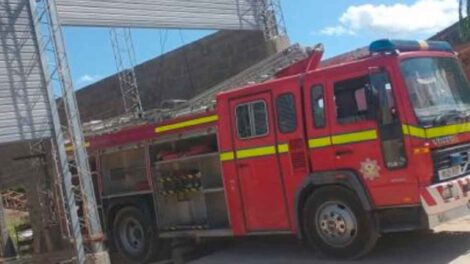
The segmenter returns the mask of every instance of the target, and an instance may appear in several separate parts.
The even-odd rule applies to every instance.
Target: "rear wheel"
[[[165,252],[165,242],[159,239],[152,219],[147,211],[133,206],[130,206],[120,209],[116,216],[113,223],[113,235],[114,243],[120,254],[126,258],[131,263],[147,263],[155,260]]]
[[[370,213],[364,210],[357,196],[351,191],[345,188],[337,186],[330,186],[321,188],[312,194],[307,200],[303,209],[303,227],[304,233],[310,245],[319,250],[326,255],[337,258],[358,258],[368,253],[374,246],[378,238],[378,234],[376,230],[375,225]]]

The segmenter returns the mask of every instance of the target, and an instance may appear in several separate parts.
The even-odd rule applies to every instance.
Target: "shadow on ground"
[[[446,263],[459,264],[470,264],[470,232],[442,232],[440,233],[400,233],[383,236],[375,249],[370,255],[359,261],[342,261],[341,264],[360,263],[400,264],[411,263],[442,264]],[[241,263],[246,264],[254,264],[263,263],[276,264],[295,263],[301,264],[305,263],[324,264],[328,264],[339,263],[335,261],[323,259],[314,252],[291,237],[253,237],[243,239],[235,240],[227,245],[226,248],[208,255],[192,261],[191,264],[237,264]]]

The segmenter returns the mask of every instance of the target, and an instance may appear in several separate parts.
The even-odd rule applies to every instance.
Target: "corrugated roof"
[[[52,128],[49,107],[46,95],[46,89],[43,80],[39,57],[37,40],[32,22],[28,0],[0,0],[0,144],[9,142],[39,138],[50,137]]]
[[[164,28],[185,28],[208,29],[241,29],[252,30],[261,28],[258,22],[264,1],[256,0],[131,0],[57,0],[57,8],[62,25],[89,26],[96,26],[137,27]]]

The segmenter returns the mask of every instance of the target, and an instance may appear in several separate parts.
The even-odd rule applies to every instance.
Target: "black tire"
[[[323,254],[329,257],[340,259],[357,259],[369,253],[375,245],[379,236],[371,213],[365,211],[359,199],[351,190],[338,186],[330,186],[320,188],[308,197],[303,209],[302,216],[303,231],[308,243]]]
[[[119,210],[114,219],[112,229],[112,235],[114,244],[121,255],[127,259],[127,263],[148,263],[153,261],[166,254],[167,243],[159,238],[155,226],[155,224],[147,210],[138,208],[133,206],[128,206]]]

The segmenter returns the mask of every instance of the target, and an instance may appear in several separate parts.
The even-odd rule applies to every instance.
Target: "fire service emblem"
[[[380,169],[381,169],[376,160],[372,160],[368,158],[365,161],[361,162],[361,167],[360,171],[367,180],[371,180],[371,181],[379,177],[380,177]]]

